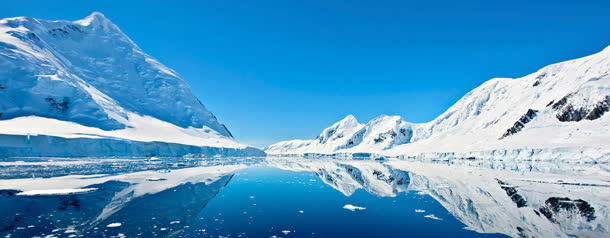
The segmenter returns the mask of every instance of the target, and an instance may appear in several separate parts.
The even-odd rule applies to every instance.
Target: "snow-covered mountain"
[[[545,153],[549,154],[564,153],[581,154],[584,150],[589,158],[608,158],[610,145],[610,118],[606,115],[610,107],[610,46],[602,51],[593,55],[547,66],[534,73],[521,78],[493,78],[468,93],[444,113],[431,122],[419,124],[405,122],[401,117],[383,115],[372,120],[365,125],[360,124],[351,115],[327,129],[314,140],[298,140],[279,142],[266,148],[267,154],[339,154],[372,153],[390,155],[410,155],[433,154],[438,155],[479,153],[476,155],[507,154],[518,156],[525,154]]]
[[[120,139],[135,142],[159,142],[211,147],[243,149],[247,147],[235,141],[227,128],[216,119],[192,93],[188,84],[173,71],[145,53],[114,24],[100,13],[96,12],[81,20],[73,21],[48,21],[25,17],[8,18],[0,20],[0,134],[17,135],[41,135],[62,138]]]

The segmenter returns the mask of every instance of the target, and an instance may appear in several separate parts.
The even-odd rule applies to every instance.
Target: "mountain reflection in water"
[[[169,236],[204,237],[338,237],[367,237],[379,235],[396,236],[444,236],[463,237],[486,236],[537,237],[605,237],[609,233],[608,211],[610,188],[606,171],[591,165],[571,165],[564,168],[545,164],[515,164],[511,165],[462,161],[457,164],[414,161],[395,161],[319,160],[296,158],[270,158],[263,159],[230,159],[226,158],[204,159],[133,159],[112,161],[100,159],[83,160],[59,159],[29,163],[16,160],[0,161],[0,236],[24,237],[45,236],[65,237],[86,236],[164,237]]]

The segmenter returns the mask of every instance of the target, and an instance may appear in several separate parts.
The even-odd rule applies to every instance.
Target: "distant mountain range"
[[[327,128],[314,140],[295,140],[279,142],[264,149],[267,154],[290,155],[374,154],[403,156],[466,157],[498,157],[502,156],[528,158],[534,154],[545,155],[550,159],[559,158],[568,154],[583,158],[608,160],[610,153],[610,117],[606,115],[610,108],[610,46],[602,51],[586,57],[550,65],[522,78],[494,78],[484,83],[467,94],[445,112],[430,122],[418,124],[406,122],[399,116],[380,116],[362,125],[351,115]]]
[[[0,156],[39,155],[135,155],[139,154],[164,155],[180,155],[186,153],[217,153],[204,148],[227,148],[236,151],[243,151],[247,146],[235,141],[229,131],[193,94],[188,84],[173,71],[145,53],[115,25],[100,13],[96,12],[81,20],[73,21],[49,21],[26,17],[9,18],[0,20],[0,135]],[[68,146],[63,148],[51,148],[50,144]],[[249,147],[250,152],[265,153]]]

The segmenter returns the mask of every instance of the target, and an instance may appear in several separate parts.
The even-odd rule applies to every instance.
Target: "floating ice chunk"
[[[54,189],[40,190],[36,190],[24,191],[17,194],[17,195],[24,196],[48,195],[62,195],[73,194],[84,193],[96,190],[96,188],[84,188],[80,189]]]
[[[289,230],[283,230],[281,232],[285,235],[287,235],[292,232]]]
[[[152,157],[148,160],[151,161],[161,161],[161,159],[156,157]]]
[[[348,205],[343,206],[343,208],[351,211],[361,210],[365,210],[367,208],[363,207],[355,206],[350,204],[346,204]]]
[[[415,209],[415,212],[418,213],[424,213],[425,211],[426,210]]]
[[[252,199],[256,198],[254,196],[250,196],[251,200]]]
[[[300,210],[299,213],[304,213],[304,211],[302,210]]]
[[[181,222],[179,221],[171,221],[170,224],[178,224]]]
[[[112,223],[106,226],[109,227],[119,227],[123,224],[116,222],[118,223]]]
[[[148,178],[145,180],[150,181],[163,181],[168,179],[162,178]]]
[[[420,191],[416,194],[420,195],[424,195],[427,193],[423,191]]]
[[[437,217],[433,214],[428,214],[430,215],[425,215],[424,217],[436,220],[442,220],[442,219]]]

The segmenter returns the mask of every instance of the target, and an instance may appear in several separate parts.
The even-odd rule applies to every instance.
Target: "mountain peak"
[[[105,16],[103,13],[95,11],[96,12],[93,12],[88,16],[83,19],[84,20],[90,20],[105,21],[109,21]]]
[[[400,116],[391,116],[383,114],[381,115],[376,117],[369,122],[370,123],[376,123],[386,121],[404,121],[402,117]]]
[[[0,21],[0,57],[0,63],[4,68],[0,72],[0,79],[8,79],[9,83],[1,80],[3,90],[0,96],[1,119],[10,119],[23,116],[32,115],[77,123],[85,126],[99,128],[103,130],[115,130],[140,126],[132,115],[148,116],[184,129],[195,128],[207,133],[230,137],[230,133],[203,104],[192,93],[188,84],[173,71],[146,54],[115,25],[101,13],[94,12],[88,16],[78,21],[57,20],[53,21],[24,18],[7,19]],[[27,98],[30,100],[16,100],[12,98]],[[13,28],[21,27],[17,34]],[[10,89],[4,85],[16,85]]]
[[[109,19],[105,17],[105,15],[97,11],[92,13],[88,16],[80,20],[75,21],[75,23],[85,26],[100,26],[108,28],[110,26],[114,26],[114,25]]]
[[[355,118],[356,117],[350,114],[340,121],[338,122],[356,122],[357,124],[357,119]]]
[[[493,78],[469,92],[445,112],[429,123],[409,123],[399,116],[380,115],[361,127],[349,127],[350,116],[328,128],[318,137],[319,143],[315,141],[296,141],[281,142],[269,146],[266,151],[270,154],[337,154],[376,153],[382,155],[429,155],[435,158],[441,153],[470,157],[476,152],[478,156],[498,157],[497,151],[503,151],[505,158],[521,159],[521,153],[504,153],[508,151],[526,151],[534,149],[553,153],[557,150],[569,149],[581,154],[580,159],[594,161],[607,159],[607,148],[609,148],[608,129],[610,106],[610,77],[608,76],[610,63],[610,47],[607,46],[599,53],[568,61],[553,64],[545,67],[532,74],[517,79],[503,78]],[[590,156],[588,151],[605,151],[598,155]],[[540,152],[538,156],[546,158],[545,152]]]
[[[328,128],[351,128],[356,127],[360,125],[357,120],[354,116],[350,114],[343,119],[337,122],[330,127]]]

